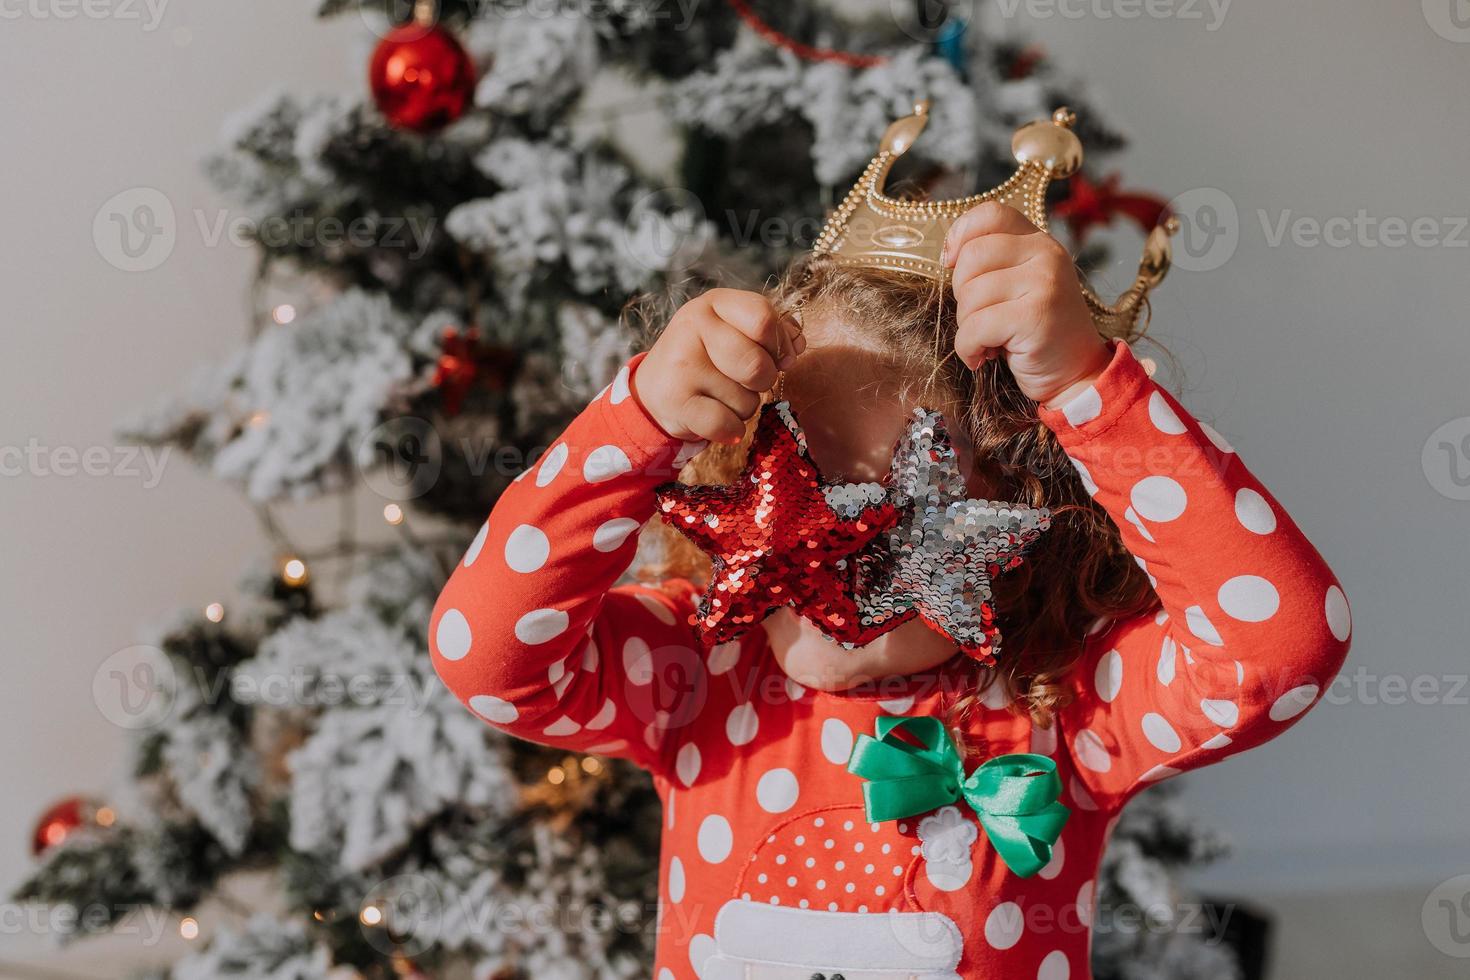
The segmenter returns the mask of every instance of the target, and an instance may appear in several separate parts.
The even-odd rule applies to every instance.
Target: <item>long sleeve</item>
[[[1346,657],[1351,628],[1347,599],[1319,554],[1223,439],[1189,415],[1149,377],[1122,343],[1097,383],[1042,419],[1057,435],[1088,490],[1120,528],[1127,547],[1152,580],[1163,608],[1158,615],[1105,626],[1089,639],[1074,680],[1075,700],[1061,712],[1061,731],[1084,789],[1099,805],[1116,804],[1147,783],[1214,762],[1276,736],[1319,700]]]
[[[631,394],[631,375],[641,358],[635,358],[536,463],[506,490],[448,581],[430,621],[430,649],[437,672],[453,693],[481,718],[515,736],[547,744],[629,758],[656,772],[667,769],[664,730],[677,723],[690,679],[701,674],[689,617],[692,610],[690,590],[675,583],[660,589],[614,585],[633,560],[639,530],[654,512],[654,487],[668,480],[702,444],[685,445],[659,429]]]

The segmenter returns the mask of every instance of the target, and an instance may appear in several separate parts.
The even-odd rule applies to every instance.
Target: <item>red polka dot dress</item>
[[[462,559],[438,603],[429,631],[436,667],[447,685],[484,721],[525,739],[633,760],[651,772],[664,803],[656,980],[801,980],[840,973],[849,980],[1063,979],[1087,977],[1096,869],[1112,820],[1131,795],[1154,781],[1226,758],[1280,734],[1317,701],[1346,656],[1351,624],[1346,598],[1317,553],[1220,436],[1185,413],[1121,345],[1095,385],[1041,420],[1058,434],[1087,489],[1112,517],[1162,600],[1162,613],[1099,625],[1089,637],[1073,679],[1075,697],[1048,730],[1009,710],[996,686],[967,734],[990,754],[1033,752],[1055,759],[1071,816],[1045,869],[1025,879],[1007,869],[964,804],[878,825],[865,820],[860,779],[845,770],[856,739],[882,715],[940,715],[958,679],[947,669],[837,694],[808,690],[779,673],[760,628],[735,641],[706,649],[689,626],[696,592],[678,580],[657,588],[614,585],[633,560],[638,530],[654,513],[654,489],[699,449],[666,437],[630,393],[631,363],[546,454],[506,492]]]

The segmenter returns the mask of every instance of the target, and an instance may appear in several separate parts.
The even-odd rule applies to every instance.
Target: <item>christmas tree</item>
[[[244,577],[241,602],[185,615],[140,646],[124,678],[149,694],[129,717],[134,761],[124,789],[104,807],[74,799],[48,814],[38,835],[39,864],[20,899],[113,910],[145,906],[186,917],[242,871],[267,874],[274,908],[211,926],[172,978],[311,978],[331,976],[646,977],[655,925],[658,803],[646,776],[620,763],[509,741],[463,710],[434,677],[424,643],[429,610],[450,568],[505,485],[526,469],[641,341],[622,313],[630,298],[759,283],[810,244],[824,213],[869,158],[887,122],[928,98],[934,115],[913,180],[965,194],[1009,173],[1012,129],[1065,103],[1078,111],[1091,166],[1123,142],[1042,54],[919,3],[911,16],[866,14],[820,4],[609,0],[589,5],[453,0],[384,13],[359,0],[324,0],[320,17],[361,16],[382,38],[361,100],[276,95],[231,120],[208,170],[249,216],[260,251],[258,319],[235,355],[126,428],[137,439],[178,448],[253,499],[275,553]],[[1099,908],[1175,902],[1174,868],[1213,856],[1218,846],[1154,791],[1124,815],[1103,875]],[[1230,977],[1228,954],[1167,927],[1110,935],[1100,919],[1096,971],[1106,977]],[[357,528],[349,505],[331,541],[292,542],[273,511],[292,500],[379,494],[388,537]]]

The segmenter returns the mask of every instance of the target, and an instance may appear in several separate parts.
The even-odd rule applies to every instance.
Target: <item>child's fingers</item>
[[[742,420],[749,419],[757,413],[761,404],[761,395],[756,392],[717,372],[713,372],[698,385],[699,393],[714,399],[727,407]]]
[[[780,317],[768,299],[761,294],[742,290],[716,289],[709,292],[711,308],[720,319],[729,324],[766,349],[775,358],[781,343],[780,326]]]
[[[721,374],[747,389],[757,392],[770,389],[780,377],[773,351],[774,341],[770,350],[753,340],[744,332],[728,322],[711,322],[703,333],[704,346],[712,364]]]
[[[1030,259],[1035,252],[1031,237],[1004,233],[995,233],[968,239],[953,259],[953,282],[961,283],[978,276],[1022,265]]]
[[[994,234],[1025,235],[1037,233],[1038,229],[1019,211],[1007,205],[992,201],[980,204],[966,212],[951,227],[944,242],[944,262],[952,268],[963,246],[972,239]]]
[[[739,442],[745,435],[745,423],[723,403],[706,395],[693,395],[684,405],[681,416],[688,429],[699,438],[713,442],[731,444]]]
[[[793,316],[788,315],[781,318],[780,324],[785,340],[781,350],[781,356],[777,358],[778,367],[783,370],[788,370],[794,362],[796,357],[804,352],[807,345],[802,326]]]
[[[962,321],[972,313],[1025,296],[1032,280],[1024,266],[1000,269],[963,280],[956,278],[954,288],[957,318]]]
[[[1032,314],[1024,301],[1016,299],[989,306],[971,313],[961,320],[956,331],[955,350],[962,362],[972,369],[1005,347],[1010,339]]]

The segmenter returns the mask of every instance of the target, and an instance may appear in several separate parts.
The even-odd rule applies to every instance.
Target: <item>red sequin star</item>
[[[767,405],[759,419],[744,473],[732,486],[664,485],[656,491],[660,515],[712,557],[712,579],[700,602],[696,624],[707,643],[717,644],[737,637],[782,606],[790,606],[836,640],[856,635],[859,629],[851,556],[897,520],[897,512],[881,484],[826,484],[807,452],[805,438],[785,402]]]

